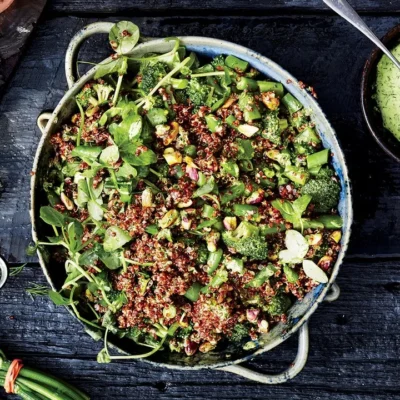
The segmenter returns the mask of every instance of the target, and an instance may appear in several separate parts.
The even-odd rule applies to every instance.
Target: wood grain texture
[[[372,48],[371,43],[338,17],[314,16],[275,16],[271,17],[195,17],[142,17],[133,19],[141,28],[143,34],[147,36],[201,35],[225,39],[242,44],[267,56],[280,64],[298,78],[315,87],[318,93],[320,104],[333,124],[345,152],[353,184],[355,219],[349,255],[353,257],[396,256],[400,253],[398,246],[400,205],[400,166],[383,153],[368,133],[362,118],[359,98],[361,71],[365,60]],[[64,56],[69,40],[77,30],[96,19],[69,17],[58,17],[46,20],[39,26],[25,55],[0,104],[0,238],[0,253],[10,262],[21,262],[27,260],[24,249],[30,240],[29,203],[29,174],[40,133],[35,124],[36,118],[42,110],[54,108],[66,90],[64,71]],[[79,55],[82,60],[99,61],[109,54],[105,35],[89,38]],[[394,17],[368,17],[367,22],[381,35],[399,21]]]
[[[202,1],[194,0],[102,0],[101,2],[93,0],[89,0],[84,2],[80,0],[54,0],[50,2],[49,11],[54,12],[72,14],[79,14],[88,13],[103,14],[118,13],[122,14],[130,13],[134,16],[136,12],[156,14],[158,13],[175,11],[178,13],[187,13],[195,10],[203,14],[213,12],[217,12],[225,14],[235,12],[240,12],[244,11],[250,14],[257,15],[261,12],[272,13],[285,12],[305,12],[312,13],[331,10],[320,0],[233,0],[223,0],[219,1],[207,0]],[[389,13],[400,12],[400,0],[350,0],[348,2],[360,12],[376,12]]]
[[[10,7],[0,14],[0,94],[1,94],[7,81],[16,67],[19,60],[23,52],[25,44],[33,30],[35,25],[41,14],[47,0],[15,0]]]
[[[276,386],[260,385],[228,373],[217,371],[184,371],[156,368],[141,362],[112,363],[107,365],[96,364],[95,357],[101,346],[83,333],[81,327],[64,308],[56,307],[46,298],[32,298],[23,291],[31,282],[46,283],[38,265],[29,265],[23,273],[9,280],[0,295],[0,347],[11,357],[22,357],[26,363],[51,372],[86,390],[95,400],[146,399],[213,399],[264,399],[323,400],[327,399],[344,400],[390,400],[399,399],[400,387],[398,376],[400,369],[400,333],[398,327],[400,312],[400,277],[398,265],[399,261],[383,262],[375,261],[368,264],[361,262],[348,262],[343,265],[338,281],[341,288],[341,296],[335,303],[322,305],[313,316],[310,323],[311,346],[309,359],[304,370],[291,382]],[[297,346],[297,338],[290,338],[286,343],[247,364],[251,368],[272,373],[286,368],[293,360]]]

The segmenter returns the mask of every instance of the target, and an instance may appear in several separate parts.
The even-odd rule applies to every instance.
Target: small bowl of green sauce
[[[362,79],[361,94],[362,107],[365,120],[372,135],[385,152],[400,162],[400,71],[388,58],[380,49],[376,48],[368,59],[364,67]],[[397,25],[384,36],[381,40],[400,61],[400,25]]]

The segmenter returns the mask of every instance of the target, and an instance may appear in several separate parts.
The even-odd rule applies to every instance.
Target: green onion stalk
[[[25,400],[90,400],[90,397],[78,389],[58,378],[52,376],[48,374],[32,368],[24,366],[18,374],[14,382],[14,393],[18,395]],[[7,359],[4,353],[0,349],[0,386],[4,386],[6,381],[6,377],[9,369],[12,362]]]

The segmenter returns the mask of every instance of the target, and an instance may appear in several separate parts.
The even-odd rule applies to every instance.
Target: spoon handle
[[[400,70],[400,63],[383,44],[370,29],[346,0],[323,0],[326,5],[327,5],[338,14],[345,19],[360,31],[366,36],[382,50],[392,61]]]

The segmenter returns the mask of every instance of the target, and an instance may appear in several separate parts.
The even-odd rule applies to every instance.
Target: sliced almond
[[[238,131],[247,137],[251,137],[260,130],[259,129],[257,126],[247,124],[243,124],[238,126]]]
[[[317,282],[322,283],[327,283],[329,279],[328,278],[324,271],[316,265],[313,261],[309,260],[304,260],[303,263],[303,269],[305,274],[310,278]]]
[[[288,250],[292,253],[298,258],[303,259],[307,253],[309,249],[309,245],[306,239],[302,234],[295,230],[286,230],[285,244]]]
[[[298,255],[294,253],[289,250],[284,250],[280,251],[278,256],[281,263],[288,264],[297,264],[301,263],[303,258],[298,257]]]

